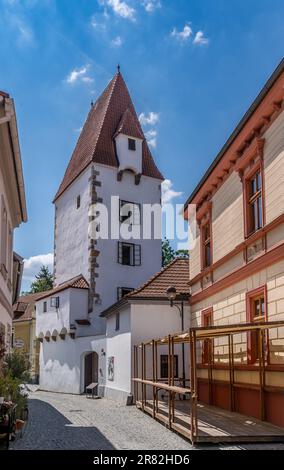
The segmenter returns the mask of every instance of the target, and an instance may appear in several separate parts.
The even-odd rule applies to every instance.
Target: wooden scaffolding
[[[264,399],[266,372],[266,339],[270,329],[284,327],[284,321],[276,321],[272,322],[250,323],[222,326],[194,327],[185,332],[169,335],[163,338],[148,341],[134,347],[134,372],[133,382],[135,404],[142,410],[190,440],[192,444],[203,442],[284,441],[284,429],[265,422],[265,406]],[[198,342],[211,341],[219,337],[226,337],[228,342],[228,357],[230,400],[230,412],[225,410],[198,403],[197,350]],[[259,392],[261,421],[235,413],[235,405],[234,401],[236,384],[235,377],[234,342],[234,335],[242,333],[258,332],[258,370],[259,382],[256,388]],[[174,378],[174,348],[175,344],[188,344],[189,379],[182,383],[181,379]],[[158,377],[158,347],[162,345],[167,345],[168,357],[168,378],[165,382]],[[214,353],[210,352],[207,366],[208,372],[209,395],[212,392],[212,373],[214,362]],[[159,401],[159,393],[162,391],[168,395],[167,403]],[[184,398],[177,401],[177,397]]]

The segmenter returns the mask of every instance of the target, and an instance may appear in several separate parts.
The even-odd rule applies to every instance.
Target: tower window
[[[77,209],[79,209],[81,204],[81,199],[79,194],[77,197]]]
[[[140,225],[141,223],[141,216],[140,218],[141,209],[140,204],[126,201],[120,200],[120,222],[123,223],[128,223],[134,225]]]
[[[136,141],[133,139],[129,138],[128,141],[128,149],[134,151],[136,150]]]
[[[120,300],[122,298],[126,295],[132,292],[133,292],[134,289],[133,288],[123,287],[118,287],[117,290],[117,300]]]
[[[142,246],[129,243],[118,242],[118,263],[125,265],[132,266],[140,266],[141,264],[141,247]]]

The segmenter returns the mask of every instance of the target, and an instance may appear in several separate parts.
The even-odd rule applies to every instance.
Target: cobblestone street
[[[38,449],[51,450],[63,449],[90,450],[132,449],[137,450],[189,450],[193,448],[189,443],[167,429],[163,426],[134,407],[127,407],[107,399],[94,400],[88,399],[84,396],[66,395],[38,391],[31,394],[29,404],[29,419],[22,438],[18,437],[11,445],[10,449],[21,450],[34,450]],[[284,449],[284,444],[251,445],[241,446],[247,448]],[[217,446],[222,449],[240,449],[240,446]],[[216,445],[209,448],[216,449]]]

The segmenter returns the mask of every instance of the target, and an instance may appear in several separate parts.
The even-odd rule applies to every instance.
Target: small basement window
[[[134,151],[136,150],[136,143],[135,139],[128,138],[128,149]]]

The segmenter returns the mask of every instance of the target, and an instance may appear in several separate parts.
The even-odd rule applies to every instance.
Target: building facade
[[[6,93],[0,91],[0,204],[0,327],[5,339],[6,347],[6,351],[9,352],[11,348],[12,334],[12,322],[13,314],[12,305],[16,300],[19,294],[23,264],[22,258],[13,252],[13,237],[14,229],[27,220],[24,185],[15,109],[13,99]]]
[[[25,355],[30,365],[30,370],[29,370],[31,378],[37,384],[39,380],[39,354],[40,344],[37,340],[36,335],[36,312],[35,301],[41,294],[31,294],[19,297],[13,307],[13,349]]]
[[[55,209],[55,228],[54,263],[55,291],[49,292],[49,297],[37,302],[37,335],[42,338],[40,358],[40,386],[46,390],[84,392],[88,381],[99,382],[102,392],[105,384],[105,353],[106,343],[105,335],[106,321],[99,314],[116,301],[118,297],[136,288],[161,268],[161,235],[156,239],[151,235],[149,239],[143,240],[143,204],[160,204],[162,176],[154,162],[123,77],[119,70],[90,111],[54,201]],[[60,336],[54,341],[46,341],[47,332],[52,334],[53,330],[60,332],[63,327],[68,333],[63,342]],[[123,224],[127,233],[140,227],[139,236],[124,236],[120,231]],[[73,281],[79,276],[88,289],[73,288]],[[62,371],[66,365],[66,371],[72,369],[72,379],[66,379],[66,386],[62,380]],[[102,217],[107,212],[107,226],[103,226]],[[68,356],[68,365],[63,362]],[[112,221],[116,224],[113,230]],[[58,288],[61,295],[56,294]]]
[[[106,319],[106,344],[107,360],[106,397],[116,398],[127,402],[127,398],[133,396],[134,359],[133,352],[136,345],[144,341],[150,341],[154,338],[161,337],[190,328],[190,318],[188,300],[189,296],[188,275],[188,260],[177,258],[139,288],[127,295],[103,312],[102,316]],[[178,345],[175,350],[175,379],[177,384],[182,383],[183,373],[185,374],[185,379],[189,380],[188,365],[189,354],[187,345],[183,353],[182,347]],[[165,381],[168,377],[168,346],[161,346],[159,350],[157,361],[159,365],[157,373],[160,381]],[[177,296],[175,304],[172,307],[167,297],[167,289],[171,286],[175,287]],[[152,360],[148,359],[145,373],[147,377],[152,377]],[[183,311],[180,309],[183,301]],[[147,350],[146,359],[149,355]]]
[[[189,213],[189,204],[196,204],[198,228],[196,244],[190,254],[190,281],[191,295],[190,304],[193,326],[225,325],[272,321],[282,321],[284,317],[284,114],[283,110],[284,86],[284,61],[282,61],[243,118],[185,205],[185,216]],[[234,339],[234,371],[235,377],[234,400],[234,411],[262,419],[260,401],[264,400],[264,419],[278,425],[284,425],[284,327],[269,330],[265,337],[265,373],[264,398],[259,395],[259,338],[257,332],[238,334]],[[199,400],[225,408],[229,408],[230,398],[228,352],[228,338],[218,338],[200,346],[198,373]],[[209,355],[211,379],[209,383]]]

